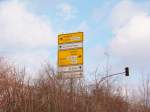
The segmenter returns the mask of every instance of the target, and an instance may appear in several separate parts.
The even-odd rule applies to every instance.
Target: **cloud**
[[[10,1],[2,2],[0,5],[0,52],[1,56],[5,56],[12,60],[21,65],[27,65],[28,68],[36,70],[33,68],[35,67],[36,69],[38,64],[42,62],[41,60],[43,59],[43,61],[47,59],[48,59],[49,53],[47,49],[54,46],[56,43],[56,39],[54,36],[54,32],[50,23],[47,19],[30,12],[27,7],[26,4],[19,2],[16,0],[12,0]]]
[[[6,2],[1,4],[0,7],[0,43],[1,48],[26,48],[45,46],[49,45],[53,45],[54,42],[53,33],[50,23],[47,20],[40,17],[29,12],[24,5],[18,2],[13,2]]]
[[[100,6],[93,9],[92,14],[92,18],[95,20],[100,21],[107,18],[105,17],[109,14],[111,5],[112,4],[112,0],[108,0],[110,1],[105,1],[102,6],[100,4]]]
[[[77,11],[71,4],[65,3],[61,3],[63,4],[59,4],[57,8],[57,15],[61,17],[62,19],[66,20],[70,20],[75,18],[77,13]]]
[[[10,54],[6,57],[11,61],[9,62],[13,63],[16,67],[23,68],[25,67],[28,73],[29,72],[34,72],[34,73],[38,71],[42,65],[43,64],[46,62],[47,62],[49,56],[50,58],[50,53],[46,51],[34,51],[32,52],[18,52],[15,54]]]
[[[122,27],[126,25],[125,24],[129,22],[133,17],[141,15],[145,15],[147,13],[146,10],[147,9],[142,9],[142,7],[141,7],[137,4],[128,0],[124,1],[126,0],[119,2],[112,10],[112,12],[110,20],[111,26],[112,24],[113,31],[117,30]]]
[[[123,62],[131,65],[135,65],[141,68],[142,67],[150,67],[148,60],[149,60],[150,54],[150,31],[149,33],[150,25],[150,19],[149,12],[147,9],[143,9],[137,4],[132,1],[122,1],[116,6],[114,8],[112,12],[112,18],[111,16],[112,22],[111,20],[113,32],[115,37],[113,39],[110,44],[112,53],[116,56],[120,58]]]

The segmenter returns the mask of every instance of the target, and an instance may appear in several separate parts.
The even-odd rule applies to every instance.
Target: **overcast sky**
[[[68,33],[72,32],[83,31],[85,40],[84,42],[85,56],[85,72],[90,73],[96,69],[98,66],[100,70],[104,70],[106,65],[107,60],[109,57],[109,62],[112,73],[119,72],[123,70],[125,66],[129,66],[133,75],[130,80],[135,79],[144,73],[144,74],[148,74],[150,71],[150,65],[149,63],[150,53],[150,0],[0,0],[0,56],[4,56],[8,58],[12,62],[20,66],[26,66],[27,69],[34,70],[38,69],[41,65],[41,63],[47,62],[47,61],[56,67],[57,59],[57,35],[61,33]]]

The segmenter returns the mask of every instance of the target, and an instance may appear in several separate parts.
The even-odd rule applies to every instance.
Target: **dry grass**
[[[35,81],[29,80],[25,82],[25,76],[26,74],[24,70],[20,71],[18,71],[13,67],[8,65],[2,58],[0,61],[0,112],[55,112],[150,112],[149,108],[150,108],[148,104],[146,106],[141,102],[135,102],[134,104],[130,102],[123,96],[122,96],[120,91],[114,92],[112,91],[115,91],[113,87],[113,85],[105,87],[105,83],[99,84],[95,82],[93,82],[92,86],[88,84],[86,84],[86,81],[80,80],[74,80],[72,85],[71,86],[70,80],[60,80],[55,77],[56,76],[55,71],[52,70],[50,66],[45,67],[45,69],[40,73],[41,77]],[[69,88],[72,86],[72,89]],[[30,82],[32,81],[32,85]]]

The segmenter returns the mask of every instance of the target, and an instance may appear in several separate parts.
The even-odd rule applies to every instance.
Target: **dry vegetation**
[[[95,82],[91,84],[87,84],[86,81],[80,80],[73,80],[73,83],[70,83],[70,80],[60,80],[55,77],[55,72],[50,66],[46,66],[44,70],[40,73],[41,77],[36,80],[26,80],[26,74],[24,70],[20,71],[16,70],[16,69],[5,62],[4,59],[0,59],[0,112],[150,112],[150,81],[143,82],[142,88],[140,89],[141,93],[139,100],[134,101],[134,102],[129,99],[121,94],[121,90],[119,91],[115,90],[112,84],[106,87],[104,83],[99,84]]]

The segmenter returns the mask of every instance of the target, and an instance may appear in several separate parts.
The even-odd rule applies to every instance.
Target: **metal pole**
[[[104,53],[106,57],[106,77],[107,77],[106,81],[107,81],[106,85],[108,88],[108,82],[109,84],[108,80],[109,70],[109,55],[107,51]]]
[[[118,75],[121,75],[125,73],[126,72],[120,72],[122,73],[118,73],[106,76],[101,78],[101,81],[100,79],[99,84],[105,80],[106,80],[110,77]]]
[[[74,85],[73,78],[71,78],[70,81],[70,92],[71,100],[70,98],[71,102],[71,111],[73,111],[73,85],[74,87],[73,83]]]
[[[70,81],[70,91],[72,97],[73,89],[73,78],[71,78]]]

